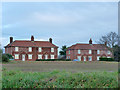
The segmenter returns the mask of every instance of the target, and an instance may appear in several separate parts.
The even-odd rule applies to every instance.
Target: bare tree
[[[106,35],[102,36],[99,40],[99,41],[96,42],[99,44],[105,44],[106,43],[107,44],[107,48],[112,52],[113,56],[114,59],[114,54],[116,51],[117,50],[116,45],[118,46],[118,45],[120,38],[116,32],[111,32]]]

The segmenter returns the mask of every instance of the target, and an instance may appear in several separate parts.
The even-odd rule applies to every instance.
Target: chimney
[[[49,42],[52,43],[52,38],[49,38]]]
[[[13,41],[13,37],[10,37],[10,43],[14,42]]]
[[[107,46],[107,41],[105,41],[105,46]]]
[[[89,44],[92,44],[92,41],[90,37]]]
[[[31,39],[31,41],[34,41],[34,36],[32,34]]]

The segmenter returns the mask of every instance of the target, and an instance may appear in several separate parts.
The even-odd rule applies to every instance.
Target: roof
[[[57,46],[53,44],[48,41],[37,41],[23,40],[15,40],[15,41],[11,43],[4,47],[14,46],[25,47],[54,47],[59,48]]]
[[[90,49],[94,50],[101,49],[107,49],[107,47],[103,44],[82,44],[78,43],[78,44],[73,45],[67,48],[69,49],[66,50],[73,49]]]

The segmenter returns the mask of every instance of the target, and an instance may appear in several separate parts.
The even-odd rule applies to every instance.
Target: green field
[[[14,62],[14,61],[9,63],[3,64],[2,83],[2,87],[5,88],[117,88],[118,86],[118,63],[116,62],[79,62],[65,61],[67,62],[62,61],[58,62],[60,61],[44,62],[45,61],[41,62]]]

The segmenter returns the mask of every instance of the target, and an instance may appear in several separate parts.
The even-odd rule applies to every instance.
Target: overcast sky
[[[93,42],[97,41],[101,36],[106,34],[112,31],[117,32],[118,32],[118,3],[116,2],[96,2],[98,3],[92,2],[74,2],[76,3],[70,2],[55,2],[34,2],[36,3],[24,2],[17,3],[10,2],[12,3],[3,3],[2,6],[2,47],[8,44],[9,42],[9,37],[11,36],[16,40],[29,40],[32,34],[33,36],[34,34],[35,40],[48,40],[50,37],[53,38],[53,43],[61,48],[62,45],[66,45],[68,46],[72,45],[76,43],[88,43],[89,39],[92,38]]]

